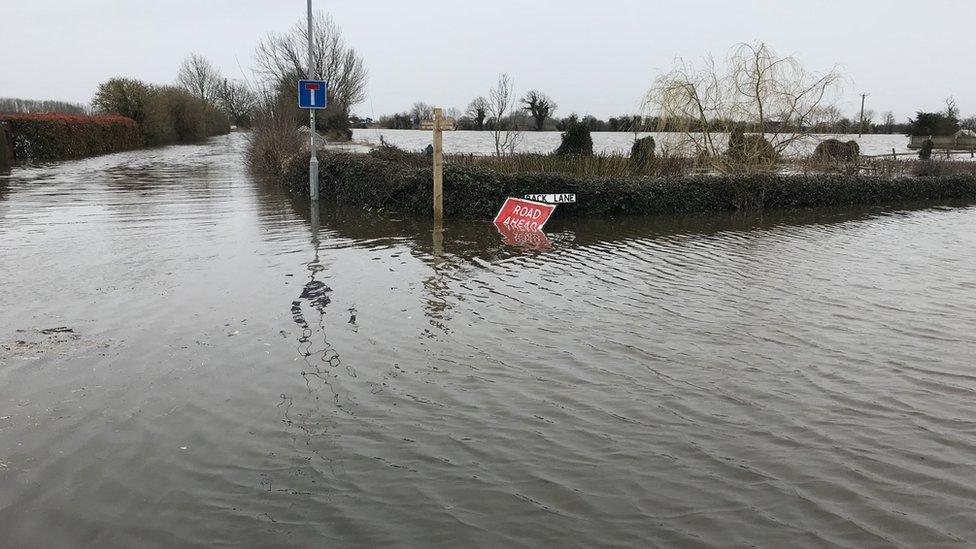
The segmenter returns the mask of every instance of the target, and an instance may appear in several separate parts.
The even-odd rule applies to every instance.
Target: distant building
[[[908,149],[921,149],[925,141],[932,140],[933,149],[940,150],[953,150],[972,151],[976,150],[976,131],[966,129],[957,131],[953,136],[911,136]]]

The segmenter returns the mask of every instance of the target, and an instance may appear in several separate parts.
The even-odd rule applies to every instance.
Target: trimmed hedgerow
[[[892,178],[835,174],[803,175],[764,174],[736,175],[695,175],[672,178],[584,178],[563,174],[530,173],[506,174],[483,168],[444,165],[444,205],[446,218],[491,219],[506,197],[540,193],[576,193],[578,203],[559,205],[556,216],[602,216],[685,213],[713,211],[879,204],[921,200],[942,201],[963,199],[976,201],[976,177],[968,175]],[[432,170],[428,167],[417,167],[368,155],[319,152],[320,193],[338,202],[370,208],[430,215],[432,208]],[[300,194],[308,194],[308,152],[291,157],[285,162],[280,175],[285,186]]]
[[[129,118],[115,115],[95,116],[60,114],[2,114],[0,119],[9,122],[13,138],[13,150],[15,158],[23,159],[50,160],[81,157],[134,149],[143,145],[143,135],[135,121]]]

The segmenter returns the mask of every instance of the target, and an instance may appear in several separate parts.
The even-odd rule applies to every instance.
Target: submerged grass
[[[806,174],[817,174],[832,173],[857,174],[890,177],[922,177],[955,175],[976,176],[976,162],[953,160],[931,160],[925,161],[919,160],[895,159],[878,157],[868,158],[862,157],[856,162],[831,162],[811,157],[799,159],[787,165],[794,172]]]
[[[629,156],[616,154],[576,155],[533,154],[517,154],[501,156],[465,155],[449,155],[445,157],[445,163],[461,167],[485,168],[508,174],[537,173],[554,173],[584,177],[674,177],[692,174],[697,164],[692,158],[669,155],[660,155],[649,158],[645,163],[639,165],[631,161]]]

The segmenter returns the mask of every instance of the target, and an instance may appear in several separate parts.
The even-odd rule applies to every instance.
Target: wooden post
[[[3,123],[0,123],[0,173],[10,171],[10,166],[8,161],[7,140]],[[12,157],[12,154],[8,155]]]
[[[442,131],[441,127],[442,119],[442,108],[434,108],[434,115],[433,140],[433,205],[434,221],[436,225],[442,223],[443,217],[443,162],[442,139]]]
[[[892,153],[894,162],[895,161],[897,161],[897,154],[895,148],[892,148]]]

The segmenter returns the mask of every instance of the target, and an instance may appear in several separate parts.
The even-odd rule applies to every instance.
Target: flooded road
[[[505,247],[490,223],[450,223],[441,235],[423,221],[323,207],[314,216],[308,204],[246,174],[241,165],[242,136],[233,135],[198,146],[171,147],[19,169],[0,179],[0,529],[5,547],[400,546],[435,547],[753,546],[972,546],[976,539],[976,207],[911,207],[888,213],[866,209],[616,220],[555,220],[547,226],[552,248],[539,253]]]
[[[859,144],[861,155],[888,155],[894,150],[900,153],[909,153],[907,136],[897,134],[868,134],[861,136],[850,134],[813,134],[798,141],[786,150],[787,154],[811,155],[820,141],[831,138],[846,142],[853,140]],[[642,132],[638,134],[630,132],[592,132],[594,153],[628,155],[636,137],[654,137],[659,151],[669,149],[675,151],[688,144],[683,133]],[[353,140],[356,144],[377,146],[384,142],[407,150],[420,151],[431,142],[431,132],[422,130],[396,130],[371,128],[353,130]],[[474,154],[487,155],[494,154],[495,150],[492,131],[449,131],[443,134],[444,149],[447,154]],[[519,134],[516,150],[520,153],[550,153],[560,146],[562,131],[527,131]],[[728,140],[727,134],[716,134],[717,141],[723,146]],[[368,150],[369,147],[350,145],[351,150]],[[968,154],[952,157],[957,160],[968,160]],[[769,135],[769,139],[775,139],[774,135]]]

